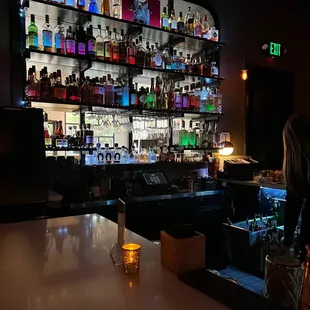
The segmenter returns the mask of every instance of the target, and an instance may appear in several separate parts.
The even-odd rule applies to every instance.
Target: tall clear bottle
[[[194,29],[194,16],[192,12],[191,11],[191,7],[188,7],[188,11],[185,17],[185,33],[189,35],[193,35]]]
[[[124,29],[121,29],[121,37],[119,41],[119,62],[124,64],[128,63],[128,51],[127,42],[125,38],[124,31]]]
[[[97,52],[96,57],[99,59],[104,59],[104,39],[102,35],[101,25],[98,25],[98,34],[96,38],[96,42]]]
[[[193,148],[196,146],[196,134],[194,130],[193,131],[193,126],[192,119],[189,123],[188,138],[188,147]]]
[[[104,60],[111,61],[111,31],[109,31],[109,26],[106,26],[106,36],[104,38]]]
[[[115,18],[119,18],[120,20],[121,16],[121,4],[120,0],[112,0],[112,16]]]
[[[52,52],[53,42],[53,33],[52,28],[49,22],[49,15],[45,15],[45,22],[43,26],[42,25],[42,29],[43,45],[44,51],[48,52]]]
[[[159,49],[159,45],[156,41],[155,46],[155,55],[153,59],[153,61],[155,65],[156,68],[161,69],[163,64],[163,59],[161,51]]]
[[[169,20],[169,27],[170,31],[175,32],[177,32],[178,31],[177,24],[178,23],[175,15],[175,10],[173,9],[172,8],[171,13]]]
[[[194,36],[197,37],[201,38],[202,37],[203,29],[202,21],[200,15],[200,14],[198,11],[197,13],[194,26]]]
[[[57,17],[57,24],[54,30],[55,36],[55,42],[56,52],[60,54],[64,54],[65,52],[65,29],[61,22],[61,18],[59,17]]]
[[[113,28],[113,33],[111,43],[111,57],[113,62],[119,62],[119,56],[120,58],[119,51],[119,41],[117,37],[116,28]]]
[[[210,27],[208,23],[208,19],[207,15],[205,15],[203,23],[202,33],[202,37],[205,39],[210,39]]]
[[[38,49],[38,29],[35,23],[35,15],[33,14],[31,14],[31,21],[29,26],[28,27],[29,48],[31,49]]]

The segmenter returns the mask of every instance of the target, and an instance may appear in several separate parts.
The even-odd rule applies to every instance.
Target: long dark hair
[[[283,161],[283,174],[285,183],[288,189],[294,193],[299,195],[303,190],[306,181],[310,185],[310,117],[307,115],[293,115],[286,123],[283,129],[284,158]],[[307,167],[302,166],[302,161],[307,162]],[[308,171],[303,171],[304,167]]]

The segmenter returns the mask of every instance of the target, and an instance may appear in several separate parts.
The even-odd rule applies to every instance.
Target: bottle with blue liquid
[[[77,0],[77,7],[81,10],[85,10],[86,8],[86,0]]]
[[[76,3],[75,2],[77,1],[73,0],[65,0],[65,5],[68,6],[76,8],[74,7],[76,7]]]
[[[90,0],[89,4],[89,8],[88,11],[90,12],[99,14],[99,10],[97,0]]]
[[[42,26],[43,30],[42,29],[43,43],[44,51],[48,52],[52,52],[53,40],[53,31],[51,26],[49,22],[49,15],[46,15],[45,18],[45,24]]]

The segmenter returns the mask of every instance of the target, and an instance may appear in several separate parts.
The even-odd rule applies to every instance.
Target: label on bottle
[[[105,58],[110,58],[110,42],[104,42],[104,54]]]
[[[199,37],[203,36],[202,35],[202,28],[200,27],[196,27],[194,30],[194,36]]]
[[[183,108],[189,108],[189,102],[190,104],[189,97],[189,96],[183,96]]]
[[[178,22],[177,24],[177,28],[179,32],[184,32],[184,30],[185,26],[183,20],[182,22]]]
[[[54,99],[66,99],[66,88],[64,88],[54,87],[53,91]]]
[[[154,62],[156,67],[161,67],[162,65],[162,61],[163,63],[162,59],[162,55],[161,57],[160,53],[156,53],[155,57],[153,59]]]
[[[81,7],[85,7],[86,5],[86,0],[78,0],[78,5]]]
[[[75,54],[76,52],[76,47],[75,40],[69,39],[67,40],[66,41],[66,52],[71,54]]]
[[[113,45],[112,50],[112,56],[113,60],[118,61],[119,59],[119,49],[118,45]]]
[[[171,23],[171,30],[177,30],[177,21],[176,20],[172,20]]]
[[[28,98],[34,98],[38,96],[37,91],[38,90],[30,90],[28,87]]]
[[[104,56],[104,43],[97,43],[97,57],[99,57],[103,58]]]
[[[209,41],[210,37],[210,33],[211,32],[207,31],[203,33],[203,37],[204,39],[208,39]]]
[[[38,47],[38,36],[33,34],[30,34],[29,37],[29,47]]]
[[[218,41],[218,30],[214,29],[212,29],[211,32],[211,40],[214,41]]]
[[[81,55],[85,55],[86,53],[86,48],[85,43],[79,42],[78,45],[78,54]]]
[[[171,70],[176,71],[178,70],[178,63],[174,60],[171,65]]]
[[[162,27],[168,27],[169,29],[169,21],[168,17],[163,17],[162,20]]]
[[[93,55],[96,54],[96,41],[92,39],[88,40],[88,54],[89,54]]]
[[[47,30],[43,30],[43,46],[46,47],[50,47],[51,49],[52,45],[52,32]]]
[[[145,56],[145,52],[143,51],[137,51],[136,56],[136,65],[139,66],[144,66]]]
[[[75,0],[66,0],[65,3],[67,6],[71,6],[75,7]]]
[[[41,81],[41,97],[44,99],[46,99],[50,97],[50,82],[45,81]]]
[[[65,48],[65,41],[64,41],[65,39],[64,34],[62,34],[56,33],[55,36],[55,45],[56,49],[60,49],[64,50]]]
[[[134,106],[138,105],[139,101],[138,103],[138,95],[136,94],[131,94],[131,105],[135,105]]]
[[[103,95],[104,93],[104,87],[102,86],[95,86],[94,90],[94,94],[99,95]]]
[[[182,101],[182,96],[181,94],[177,94],[175,97],[175,107],[178,109],[182,109],[183,99]]]
[[[185,63],[184,62],[180,62],[178,68],[179,66],[178,70],[179,68],[179,71],[185,71]]]

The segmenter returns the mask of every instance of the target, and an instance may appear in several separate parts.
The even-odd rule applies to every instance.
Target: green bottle
[[[167,8],[165,7],[164,6],[163,11],[161,15],[161,28],[167,30],[169,30],[169,17],[167,13]]]
[[[152,78],[151,81],[151,86],[150,91],[147,91],[146,100],[145,99],[146,108],[149,109],[155,109],[156,107],[156,97],[154,89],[154,78]]]
[[[31,14],[31,22],[28,28],[29,47],[31,49],[38,49],[38,29],[35,23],[35,15],[33,14]]]
[[[185,122],[186,121],[182,120],[182,128],[179,133],[179,145],[185,147],[187,147],[189,143],[188,142],[188,133],[186,129],[185,128]]]
[[[193,148],[196,146],[196,134],[193,129],[192,126],[192,121],[189,122],[188,140],[188,147]]]

